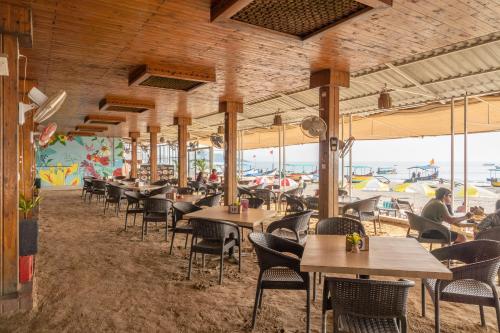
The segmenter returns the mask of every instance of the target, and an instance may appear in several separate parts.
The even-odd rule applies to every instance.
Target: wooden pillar
[[[237,114],[243,112],[243,105],[241,102],[227,101],[223,101],[219,103],[219,112],[225,113],[225,124],[224,128],[225,132],[224,141],[224,204],[227,205],[234,203],[236,201],[237,193]]]
[[[187,155],[188,133],[188,127],[192,121],[190,117],[186,116],[176,116],[174,119],[174,125],[178,125],[178,183],[179,187],[187,187]]]
[[[340,109],[339,98],[339,87],[349,87],[350,73],[327,69],[311,73],[310,80],[310,88],[319,88],[319,116],[324,120],[327,125],[327,131],[325,136],[319,140],[319,218],[325,218],[338,215],[338,176],[339,156],[338,151],[331,151],[330,138],[339,138]]]
[[[137,178],[138,173],[137,172],[137,143],[139,136],[140,138],[140,133],[138,132],[130,132],[129,135],[131,139],[131,166],[130,177],[133,178]]]
[[[34,173],[32,168],[34,157],[34,146],[31,140],[31,134],[34,129],[34,125],[33,116],[35,112],[31,111],[25,114],[25,122],[21,129],[21,133],[19,142],[21,147],[20,146],[20,151],[22,155],[20,159],[21,163],[20,192],[27,199],[32,199],[33,195],[34,177]]]
[[[160,126],[148,126],[148,131],[150,134],[150,171],[151,177],[150,181],[153,182],[157,180],[158,180],[157,162],[158,158],[157,153],[157,145],[158,141],[157,138],[157,134],[160,130]]]
[[[19,66],[18,57],[20,44],[24,47],[31,47],[31,13],[29,9],[0,2],[0,53],[7,57],[9,76],[0,76],[0,205],[0,296],[16,293],[18,289],[18,226],[19,222],[18,203],[19,191],[18,176],[19,172],[18,117],[19,87]]]

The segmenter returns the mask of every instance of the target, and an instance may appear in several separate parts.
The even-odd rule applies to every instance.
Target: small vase
[[[353,244],[351,247],[351,253],[360,253],[359,244]]]

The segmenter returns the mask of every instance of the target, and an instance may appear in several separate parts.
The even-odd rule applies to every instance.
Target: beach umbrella
[[[281,185],[279,186],[286,187],[293,187],[298,186],[298,183],[292,179],[287,177],[288,178],[285,178],[281,179]],[[279,181],[279,179],[275,179],[274,181],[274,185],[276,185],[280,184]]]
[[[369,191],[385,192],[390,191],[390,188],[388,184],[381,182],[378,179],[374,178],[368,180],[362,181],[358,183],[353,183],[352,188],[356,190]]]
[[[268,177],[256,177],[254,181],[251,183],[254,185],[264,185],[264,186],[269,184],[269,180]]]
[[[490,198],[494,199],[498,197],[497,193],[491,191],[487,189],[471,185],[467,185],[467,197],[472,198]],[[464,196],[464,187],[465,186],[461,185],[457,187],[456,187],[454,191],[454,196],[457,198],[463,198]]]
[[[418,183],[406,183],[398,184],[394,186],[393,191],[403,193],[422,194],[428,197],[434,197],[435,195],[435,188],[431,187],[429,184],[420,182],[416,182]]]

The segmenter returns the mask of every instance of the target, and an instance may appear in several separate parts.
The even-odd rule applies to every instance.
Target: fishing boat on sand
[[[439,166],[432,164],[427,165],[417,166],[408,168],[409,172],[409,178],[404,181],[406,183],[414,183],[420,181],[429,181],[436,180],[439,175]]]
[[[395,167],[378,167],[376,172],[378,175],[393,174],[397,174],[397,171]]]
[[[490,176],[487,180],[490,182],[491,186],[496,187],[500,187],[500,180],[498,176],[497,177],[497,172],[500,172],[500,166],[496,166],[494,169],[490,169]]]
[[[358,183],[372,179],[374,174],[372,168],[368,166],[354,166],[353,164],[351,174],[349,174],[349,168],[350,167],[346,166],[346,177],[349,182],[351,177],[352,177],[352,183]]]

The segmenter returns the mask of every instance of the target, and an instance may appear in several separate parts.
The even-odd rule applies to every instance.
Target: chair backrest
[[[135,204],[140,202],[140,200],[144,198],[139,192],[131,191],[125,191],[124,194],[127,200],[127,203],[130,204]]]
[[[204,206],[213,207],[219,205],[221,200],[222,194],[218,193],[220,194],[216,194],[208,196],[199,200],[194,204],[197,206]]]
[[[169,184],[169,180],[158,180],[156,181],[151,183],[151,185],[163,186]]]
[[[400,199],[396,199],[396,207],[397,209],[407,211],[411,213],[414,213],[413,208],[409,201],[404,200]]]
[[[500,259],[500,242],[492,240],[481,239],[453,245],[445,248],[450,252],[450,259],[457,260],[467,264],[471,264],[494,259]]]
[[[435,222],[424,217],[407,211],[406,213],[408,218],[410,230],[414,230],[418,232],[419,236],[420,236],[422,232],[429,228],[425,227],[430,223],[435,223]]]
[[[127,177],[125,176],[115,176],[114,179],[117,180],[123,180]]]
[[[307,209],[312,210],[318,210],[319,208],[319,197],[315,197],[309,196],[304,198],[304,201],[306,205]]]
[[[106,186],[107,189],[106,194],[107,198],[112,198],[116,200],[119,200],[122,196],[124,192],[125,191],[121,188],[120,187],[108,184]]]
[[[229,222],[200,219],[190,219],[190,222],[193,229],[193,237],[197,238],[222,241],[230,236],[230,233],[233,232],[235,237],[237,232],[239,235],[239,230],[237,225]]]
[[[377,206],[381,196],[377,196],[373,197],[361,200],[351,203],[345,205],[343,209],[344,213],[351,209],[360,213],[367,213],[374,212],[377,208]]]
[[[93,189],[104,190],[106,189],[106,181],[96,179],[92,179],[92,185]]]
[[[327,280],[328,286],[331,297],[332,306],[335,316],[346,313],[367,317],[390,318],[405,318],[407,311],[407,301],[410,288],[416,284],[412,281],[405,280],[393,281],[380,281],[369,279],[355,279],[331,277]],[[339,322],[335,320],[337,326]]]
[[[194,191],[194,189],[190,187],[178,187],[177,189],[177,193],[180,195],[192,195]]]
[[[92,187],[92,178],[90,177],[83,177],[83,187],[87,189]]]
[[[144,201],[144,214],[146,215],[149,213],[163,213],[167,216],[172,206],[172,202],[169,200],[161,198],[146,198]]]
[[[298,197],[288,194],[284,194],[283,196],[285,199],[287,203],[287,209],[288,211],[297,212],[305,211],[307,208],[305,203]]]
[[[285,267],[293,267],[294,262],[300,263],[298,259],[282,253],[295,253],[299,258],[302,256],[303,248],[296,243],[291,242],[269,233],[252,232],[248,236],[249,240],[254,246],[257,255],[259,266],[262,271],[270,267],[284,266]],[[298,248],[301,251],[297,251]]]
[[[189,202],[176,202],[174,203],[173,204],[173,215],[174,223],[182,219],[184,214],[186,214],[203,209]]]
[[[500,241],[500,227],[494,227],[489,229],[488,229],[478,232],[475,238],[475,240],[487,239],[490,240]]]
[[[241,198],[246,198],[253,197],[253,196],[252,192],[248,189],[240,186],[237,187],[238,192],[238,196]]]
[[[330,217],[332,218],[321,219],[316,225],[316,234],[323,235],[344,235],[351,234],[355,232],[361,235],[366,235],[366,233],[362,223],[354,219],[349,218],[345,217]]]
[[[260,198],[252,197],[247,199],[249,202],[249,208],[253,208],[257,209],[262,207],[262,206],[265,202],[265,200]]]
[[[293,229],[299,233],[303,233],[303,232],[307,233],[309,226],[310,217],[314,212],[310,210],[305,210],[307,211],[299,212],[295,213],[284,216],[280,221],[287,221],[293,225]]]
[[[170,185],[166,185],[154,190],[153,189],[150,193],[150,196],[159,195],[159,194],[163,194],[167,193],[171,191],[171,189]]]
[[[271,190],[267,189],[257,189],[253,191],[253,195],[254,197],[262,199],[266,202],[268,202],[272,200],[275,196],[275,195]]]
[[[285,195],[292,196],[301,196],[303,192],[303,188],[302,187],[298,187],[293,189],[292,189],[285,192]]]

